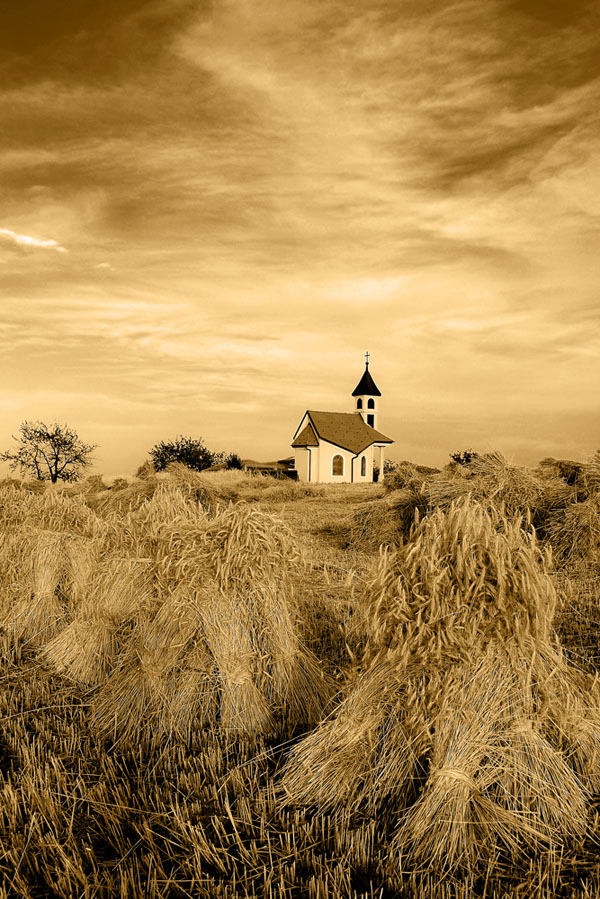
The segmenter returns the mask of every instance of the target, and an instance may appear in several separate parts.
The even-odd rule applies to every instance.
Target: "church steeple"
[[[381,396],[381,393],[377,387],[369,370],[369,359],[370,355],[367,351],[365,354],[365,369],[359,382],[351,395],[356,399],[356,410],[362,417],[365,422],[373,428],[377,429],[377,403],[375,398]]]

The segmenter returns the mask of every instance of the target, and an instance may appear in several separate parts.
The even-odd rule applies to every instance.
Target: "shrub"
[[[471,449],[467,449],[465,450],[459,451],[449,454],[452,461],[462,466],[469,465],[480,455]]]
[[[171,441],[161,441],[152,448],[149,453],[155,471],[161,471],[167,468],[171,463],[180,463],[195,471],[201,471],[211,466],[215,461],[215,456],[204,444],[201,438],[193,438],[180,435]]]

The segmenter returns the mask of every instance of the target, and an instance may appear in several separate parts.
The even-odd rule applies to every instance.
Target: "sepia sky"
[[[383,393],[379,427],[397,441],[389,456],[442,466],[459,448],[497,449],[526,465],[546,456],[581,459],[600,446],[600,66],[600,6],[576,0],[105,0],[19,0],[0,13],[0,449],[8,448],[23,419],[68,422],[86,441],[98,444],[96,470],[109,475],[133,473],[155,441],[180,435],[202,436],[209,447],[264,460],[291,455],[291,437],[306,408],[351,411],[350,394],[362,373],[364,350],[370,350],[373,375]]]

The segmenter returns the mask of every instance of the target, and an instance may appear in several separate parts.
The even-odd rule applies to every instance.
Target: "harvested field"
[[[569,485],[551,468],[522,472],[495,455],[470,473],[405,470],[392,491],[381,485],[313,488],[230,471],[198,475],[181,469],[108,487],[99,479],[79,490],[0,485],[0,600],[2,604],[1,821],[0,897],[207,896],[453,899],[600,895],[597,842],[600,837],[600,698],[594,675],[600,668],[600,569],[594,547],[595,521],[584,504],[597,502],[595,464],[577,470],[578,483]]]

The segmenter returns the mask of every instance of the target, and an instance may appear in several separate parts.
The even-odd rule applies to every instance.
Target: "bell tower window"
[[[367,424],[372,427],[374,427],[374,420],[375,416],[372,414],[368,414],[367,417]]]
[[[368,409],[374,409],[375,407],[375,402],[373,398],[369,398],[367,404]]]
[[[359,398],[357,400],[356,407],[359,411],[360,410],[363,408],[363,402],[361,398]]]

